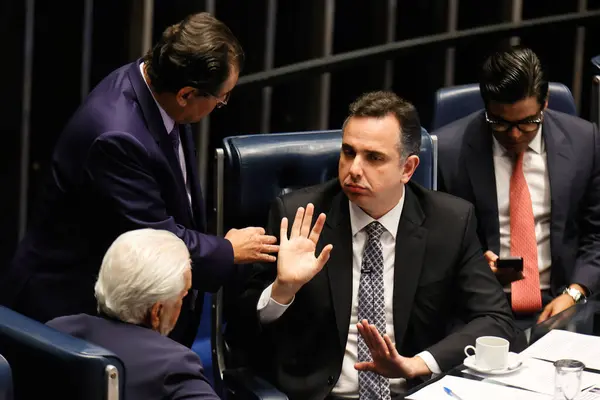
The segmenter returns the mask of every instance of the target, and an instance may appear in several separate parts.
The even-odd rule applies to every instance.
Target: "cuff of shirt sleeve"
[[[287,309],[293,302],[295,297],[291,300],[289,304],[281,304],[271,298],[271,293],[273,284],[271,284],[263,291],[261,295],[257,304],[257,309],[259,317],[260,322],[264,324],[272,322],[278,319]]]
[[[426,351],[424,351],[416,355],[419,357],[423,360],[432,373],[432,378],[436,375],[441,374],[442,372],[437,362],[430,352]]]

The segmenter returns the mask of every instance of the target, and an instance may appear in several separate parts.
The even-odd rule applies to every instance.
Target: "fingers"
[[[261,252],[264,253],[277,253],[279,250],[279,246],[277,245],[263,245],[261,249]]]
[[[552,304],[549,304],[549,305],[545,307],[543,311],[540,315],[538,319],[537,323],[540,323],[546,320],[551,316],[553,307],[552,308]]]
[[[493,262],[495,263],[499,257],[493,252],[489,250],[484,253],[484,256],[488,262]]]
[[[497,269],[496,264],[498,257],[495,253],[489,250],[484,253],[484,256],[490,267],[494,273],[494,274],[497,273]]]
[[[301,231],[303,218],[304,216],[304,208],[300,207],[297,210],[294,221],[292,227],[290,237],[290,239],[299,236]]]
[[[280,241],[283,242],[287,241],[288,239],[287,235],[288,225],[288,219],[284,217],[285,218],[282,218],[280,226]]]
[[[358,362],[360,363],[355,363],[354,368],[359,371],[367,371],[376,372],[375,367],[375,363],[373,362]]]
[[[313,204],[309,203],[310,204],[307,204],[305,212],[303,218],[300,234],[303,237],[308,237],[309,235],[314,211],[314,207]]]
[[[275,236],[267,235],[263,235],[261,238],[261,242],[265,244],[273,244],[277,243],[277,239]],[[287,218],[286,220],[286,226],[287,224]],[[286,227],[286,233],[287,231],[287,225]]]
[[[274,262],[278,259],[275,256],[267,254],[262,253],[257,255],[255,260],[252,261],[254,262]]]
[[[392,342],[390,337],[386,334],[383,337],[384,340],[388,351],[393,357],[399,356],[399,354],[395,346]]]
[[[383,338],[375,325],[371,324],[369,327],[371,332],[373,343],[375,347],[371,351],[375,351],[379,353],[387,354],[387,346]]]
[[[329,245],[325,246],[321,252],[317,259],[317,272],[321,270],[327,262],[329,260],[331,251],[332,251],[333,247],[330,243]]]
[[[316,244],[317,243],[323,228],[324,224],[326,220],[326,215],[322,212],[317,219],[310,234],[309,238],[312,242]]]
[[[371,350],[373,346],[371,342],[371,338],[368,321],[366,320],[362,320],[357,324],[357,328],[359,333],[363,339],[369,350]]]

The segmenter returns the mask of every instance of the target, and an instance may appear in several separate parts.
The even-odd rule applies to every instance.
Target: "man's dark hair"
[[[167,92],[176,93],[182,88],[188,86],[193,87],[203,94],[218,96],[224,83],[228,78],[233,67],[240,72],[243,65],[244,53],[237,39],[226,25],[208,13],[198,13],[189,16],[179,23],[171,26],[166,29],[158,43],[145,55],[146,70],[154,90],[159,93]]]
[[[484,62],[480,82],[480,91],[485,104],[488,105],[490,101],[503,104],[511,104],[529,97],[535,97],[541,106],[545,103],[548,93],[548,83],[545,77],[539,58],[530,48],[514,47],[508,50],[495,52]]]
[[[398,146],[398,150],[402,157],[407,157],[411,155],[418,155],[420,151],[421,141],[421,127],[419,117],[416,108],[409,102],[401,98],[392,92],[384,91],[376,91],[363,94],[349,106],[349,114],[344,124],[344,128],[351,117],[367,117],[382,118],[390,114],[394,115],[400,126]]]

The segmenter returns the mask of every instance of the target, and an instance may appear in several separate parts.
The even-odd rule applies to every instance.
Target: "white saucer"
[[[475,355],[467,357],[463,362],[464,365],[470,369],[481,373],[493,375],[501,375],[514,372],[522,368],[523,364],[522,360],[519,354],[508,352],[508,367],[503,369],[495,369],[491,370],[487,369],[483,369],[477,366],[475,360]]]

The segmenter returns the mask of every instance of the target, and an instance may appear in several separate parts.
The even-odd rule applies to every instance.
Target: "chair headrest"
[[[435,97],[434,116],[432,128],[434,130],[455,121],[484,108],[478,83],[457,86],[444,88],[438,90]],[[551,82],[549,85],[549,108],[554,110],[573,115],[577,115],[574,99],[568,87],[561,83]]]
[[[224,195],[225,209],[225,227],[264,226],[267,219],[269,208],[276,197],[292,190],[322,183],[337,177],[342,135],[341,130],[330,130],[292,133],[266,134],[226,137],[223,142],[226,161],[225,191]],[[412,179],[427,187],[432,187],[433,154],[431,138],[425,129],[422,129],[421,151],[420,155],[421,161]]]

